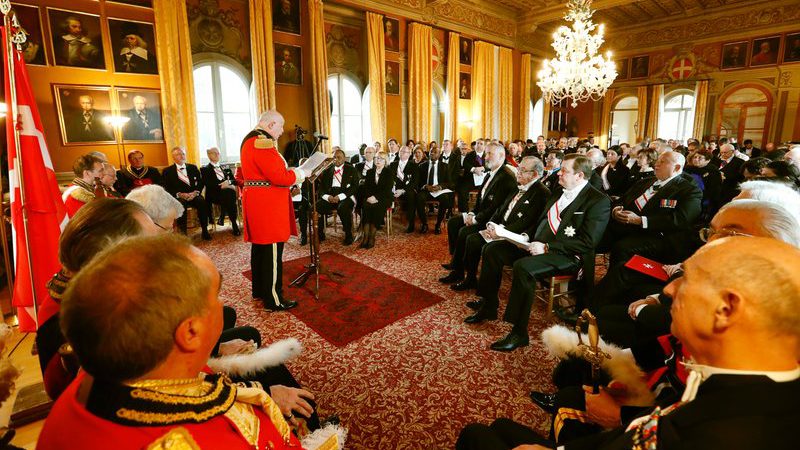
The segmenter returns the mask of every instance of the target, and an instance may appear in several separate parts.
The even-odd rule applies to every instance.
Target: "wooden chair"
[[[546,317],[548,321],[552,320],[554,303],[555,299],[574,294],[577,290],[569,290],[569,283],[576,280],[578,274],[558,274],[543,278],[539,284],[540,288],[536,290],[535,298],[545,303],[547,308]]]

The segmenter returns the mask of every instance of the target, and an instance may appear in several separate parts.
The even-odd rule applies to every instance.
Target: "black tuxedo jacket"
[[[688,176],[678,175],[659,189],[640,211],[634,202],[655,182],[655,178],[641,180],[632,186],[615,204],[638,215],[647,217],[648,225],[644,232],[656,232],[666,234],[688,230],[696,221],[700,215],[702,204],[702,193],[695,183]],[[632,231],[637,230],[644,230],[639,226],[629,226],[615,222],[616,226],[622,226]]]
[[[558,190],[562,188],[558,182],[559,178],[559,174],[560,168],[556,171],[551,173],[544,178],[543,182],[548,189],[550,190],[551,194]]]
[[[363,162],[358,162],[354,164],[354,166],[359,177],[359,179],[362,179],[366,177],[366,173],[364,170],[365,164],[366,166],[366,161],[361,161]],[[368,171],[374,168],[374,159],[373,162],[372,167],[366,170]]]
[[[535,220],[541,217],[542,213],[550,195],[549,189],[539,180],[532,184],[529,188],[513,207],[508,215],[508,220],[503,220],[513,199],[517,194],[518,190],[514,190],[510,192],[503,204],[496,210],[490,221],[497,224],[502,224],[510,231],[519,234],[532,227]]]
[[[722,163],[720,159],[717,166],[723,176],[721,194],[721,199],[724,204],[737,195],[738,191],[738,186],[744,179],[743,170],[744,160],[735,156],[723,167],[719,168]]]
[[[235,178],[232,170],[228,167],[221,166],[223,176],[223,180],[219,180],[213,166],[209,163],[201,168],[201,172],[204,183],[206,189],[205,194],[207,199],[213,202],[218,202],[221,195],[221,189],[220,184],[227,179],[234,187],[236,184]]]
[[[800,397],[800,380],[785,382],[775,382],[765,376],[753,375],[730,375],[714,374],[701,384],[694,400],[683,405],[658,419],[658,450],[710,449],[765,449],[788,450],[796,448],[796,426],[800,421],[800,412],[796,406],[796,399]],[[624,427],[565,443],[565,450],[612,450],[631,449],[634,430],[626,433]]]
[[[587,184],[570,204],[561,213],[561,224],[554,235],[548,223],[548,212],[561,196],[563,190],[559,189],[553,192],[545,205],[542,214],[535,224],[535,228],[526,234],[535,237],[530,240],[546,243],[550,252],[570,257],[577,257],[581,259],[583,272],[582,289],[583,296],[588,296],[594,284],[595,256],[595,249],[604,235],[610,216],[610,200],[608,196]]]
[[[483,227],[491,218],[497,210],[505,201],[511,192],[516,192],[516,179],[509,168],[504,164],[496,173],[494,177],[489,181],[488,175],[479,189],[475,206],[472,211],[479,226]],[[482,195],[485,186],[486,190],[485,196]]]
[[[610,186],[606,193],[611,196],[622,196],[629,187],[629,181],[630,169],[620,161],[616,165],[615,167],[609,167],[606,176]],[[599,172],[602,180],[602,173],[603,167],[601,167]]]
[[[374,195],[378,201],[383,204],[388,204],[392,199],[392,187],[394,175],[391,171],[389,167],[384,167],[376,182],[375,178],[376,168],[369,169],[364,179],[364,199]]]
[[[421,191],[424,186],[428,184],[428,174],[430,165],[433,163],[438,165],[437,179],[438,185],[445,189],[452,189],[452,185],[450,179],[450,172],[449,167],[440,161],[433,162],[429,160],[427,160],[419,165],[417,173],[417,190]]]
[[[397,159],[388,166],[394,177],[394,185],[396,190],[403,190],[407,192],[412,191],[412,192],[417,190],[417,182],[418,168],[416,164],[410,157],[403,170],[403,178],[398,177],[397,173],[400,161]]]
[[[333,187],[333,182],[335,165],[331,165],[328,169],[325,170],[320,178],[319,191],[320,199],[325,195],[332,195],[336,196],[343,192],[347,198],[356,194],[359,184],[359,176],[356,170],[352,165],[345,163],[342,167],[342,179],[340,187]]]
[[[186,169],[187,175],[190,181],[189,185],[180,180],[177,173],[177,167],[174,163],[165,169],[162,175],[165,190],[173,196],[177,198],[177,193],[188,193],[196,191],[202,192],[204,187],[204,182],[200,170],[193,164],[186,163]]]
[[[592,175],[589,180],[589,183],[596,189],[600,192],[604,193],[602,179],[598,170],[598,169],[602,170],[602,168],[598,168],[592,171]]]

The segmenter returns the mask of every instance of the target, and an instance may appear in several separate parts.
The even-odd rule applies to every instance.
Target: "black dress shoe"
[[[455,291],[464,291],[472,289],[477,287],[477,280],[473,277],[468,277],[460,282],[451,286],[451,289]]]
[[[283,300],[280,304],[276,306],[275,304],[270,302],[266,301],[264,303],[265,308],[272,311],[283,311],[291,309],[298,306],[298,302],[289,300]]]
[[[444,269],[448,270],[452,270],[453,269],[452,264],[448,263],[447,264],[443,264],[441,265]]]
[[[325,234],[319,234],[319,241],[321,242],[325,241],[326,237]]]
[[[451,271],[447,276],[439,278],[440,282],[449,284],[450,283],[455,283],[459,282],[463,280],[463,273],[460,273],[455,271]]]
[[[477,299],[479,300],[475,300],[467,302],[465,305],[471,309],[476,310],[476,311],[482,307],[484,303],[484,299]]]
[[[519,347],[527,346],[529,343],[529,338],[526,336],[521,336],[512,332],[502,339],[490,345],[490,349],[497,351],[504,352],[509,352],[514,350]]]
[[[471,324],[476,324],[481,323],[488,320],[497,320],[497,311],[489,311],[483,308],[482,308],[472,315],[467,317],[464,321],[464,323]]]
[[[424,234],[428,232],[428,226],[427,224],[423,224],[420,228],[419,233]]]
[[[406,228],[405,233],[413,233],[415,230],[415,228],[413,224],[411,225],[410,225]]]
[[[224,216],[218,219],[217,223],[219,226],[223,226],[224,224]]]
[[[354,241],[354,239],[352,235],[348,236],[346,236],[342,243],[344,246],[348,246],[352,244]]]
[[[235,237],[241,236],[241,232],[238,228],[233,230],[232,231],[233,236],[237,236]]]
[[[530,397],[534,404],[535,404],[545,411],[551,414],[555,414],[556,410],[555,403],[556,394],[547,394],[542,392],[534,391],[530,391]]]
[[[301,235],[300,244],[302,246],[307,245],[308,241],[307,235]]]
[[[434,234],[436,235],[440,235],[441,234],[441,230],[440,226],[436,226],[434,230]]]
[[[202,233],[202,239],[208,241],[213,239],[207,230],[203,230]]]

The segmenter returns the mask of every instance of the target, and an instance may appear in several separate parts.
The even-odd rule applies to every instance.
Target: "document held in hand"
[[[325,163],[333,159],[332,156],[319,151],[312,154],[300,167],[300,168],[305,174],[307,178],[312,178],[319,175],[320,172],[329,166]]]
[[[663,267],[663,264],[635,254],[624,266],[662,281],[668,281],[669,276]]]
[[[487,225],[487,228],[489,224],[494,226],[495,233],[499,239],[503,239],[508,241],[520,247],[524,248],[529,245],[529,241],[528,237],[520,234],[514,233],[508,230],[501,224],[496,224],[490,221]]]

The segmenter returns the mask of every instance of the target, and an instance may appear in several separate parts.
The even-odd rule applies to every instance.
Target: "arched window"
[[[621,143],[634,143],[636,139],[636,127],[643,125],[637,124],[638,110],[638,98],[635,96],[628,96],[618,100],[611,113],[611,134],[609,146]]]
[[[363,141],[362,130],[363,126],[362,119],[362,92],[360,88],[352,78],[344,74],[337,73],[328,76],[328,89],[331,101],[331,146],[339,146],[349,155],[355,154]],[[367,103],[370,101],[367,94]],[[366,108],[367,114],[370,108]]]
[[[672,93],[665,97],[664,102],[663,110],[660,117],[658,131],[659,137],[667,139],[675,139],[683,142],[692,137],[693,130],[694,108],[694,94],[690,91],[679,90]]]
[[[720,115],[718,133],[720,137],[736,138],[740,143],[746,139],[751,139],[755,147],[760,147],[767,142],[768,130],[772,105],[772,96],[766,89],[754,84],[749,84],[730,91],[722,96],[720,100]]]
[[[529,113],[528,134],[527,138],[534,139],[540,135],[544,136],[545,134],[543,129],[544,111],[543,99],[539,99],[535,104],[531,100],[529,107]]]
[[[239,161],[241,141],[252,128],[257,118],[250,90],[250,77],[246,70],[232,59],[219,55],[204,58],[202,55],[196,55],[193,73],[201,163],[207,163],[206,149],[213,147],[219,148],[222,161],[229,162]]]
[[[443,132],[442,126],[443,128],[447,107],[444,92],[438,84],[433,84],[431,92],[431,107],[430,112],[431,118],[430,127],[429,140],[435,140],[439,145]]]

